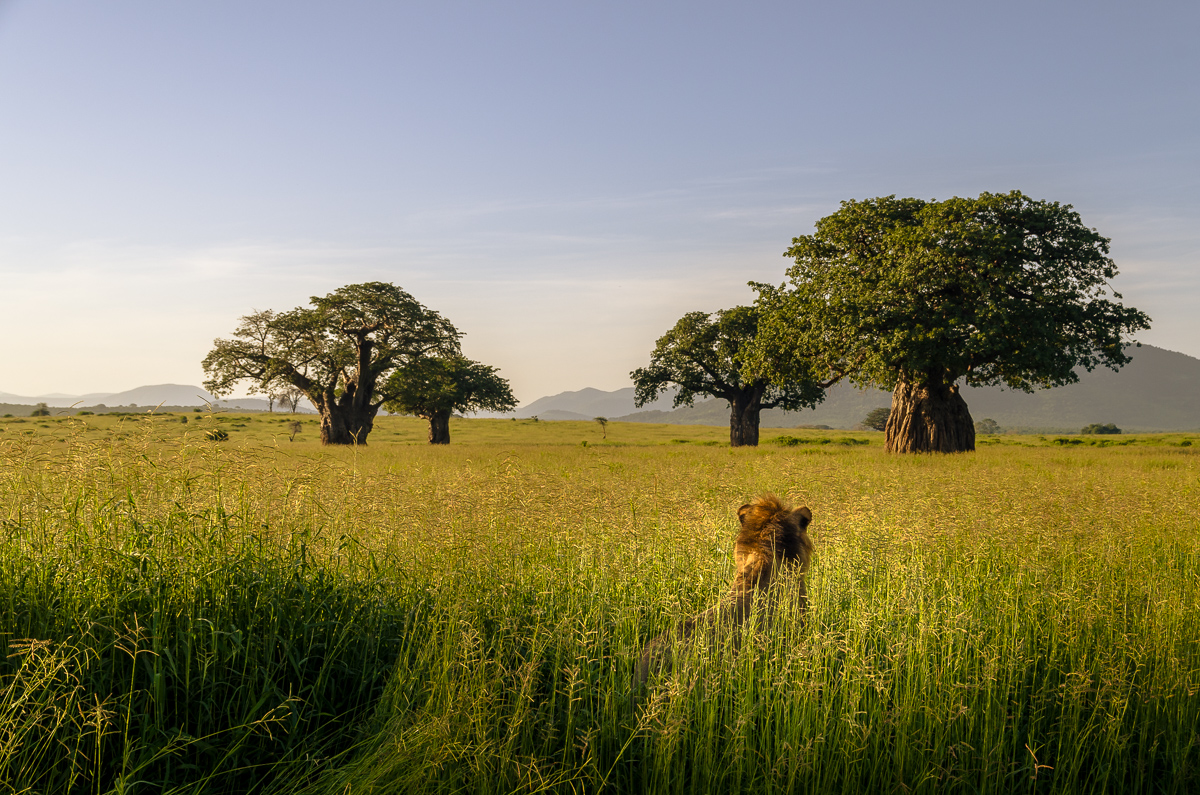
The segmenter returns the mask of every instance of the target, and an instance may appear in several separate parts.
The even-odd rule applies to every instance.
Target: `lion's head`
[[[801,573],[808,571],[813,545],[806,530],[812,519],[812,513],[806,506],[793,510],[784,505],[775,495],[767,493],[738,509],[740,529],[736,537],[734,553],[737,570],[735,589],[760,589],[769,586],[781,566],[798,566]]]

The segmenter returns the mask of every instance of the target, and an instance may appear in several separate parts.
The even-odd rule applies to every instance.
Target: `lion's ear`
[[[744,504],[738,509],[737,514],[740,523],[744,524],[747,512],[751,509],[752,505],[749,503]]]
[[[796,521],[801,530],[805,529],[811,522],[812,518],[812,514],[808,507],[801,507],[796,509],[792,512],[792,516]]]

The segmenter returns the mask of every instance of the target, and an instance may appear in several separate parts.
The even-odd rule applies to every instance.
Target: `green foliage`
[[[862,421],[863,426],[872,430],[881,431],[885,431],[890,411],[890,407],[880,407],[871,410]]]
[[[937,202],[890,197],[843,202],[839,211],[818,221],[815,234],[797,237],[785,255],[796,260],[788,272],[791,288],[755,284],[764,315],[755,360],[757,370],[767,374],[786,369],[796,360],[815,360],[821,371],[850,379],[854,384],[892,390],[901,380],[916,384],[952,384],[961,379],[971,386],[1002,384],[1024,391],[1076,382],[1075,366],[1090,370],[1101,364],[1116,369],[1128,361],[1125,335],[1150,326],[1146,314],[1106,299],[1108,284],[1118,271],[1109,256],[1109,241],[1085,225],[1069,205],[1032,200],[1017,191]]]
[[[815,407],[823,398],[824,392],[821,386],[809,376],[808,371],[796,368],[786,373],[774,373],[772,378],[753,375],[747,363],[747,356],[758,337],[759,311],[753,307],[736,307],[714,313],[692,312],[685,315],[656,343],[649,366],[635,370],[630,374],[635,386],[635,405],[640,407],[653,401],[673,385],[679,387],[672,404],[676,407],[693,405],[696,395],[724,398],[732,403],[747,392],[757,395],[761,408],[779,408],[790,410]]]
[[[1121,434],[1122,430],[1113,423],[1102,424],[1094,423],[1088,425],[1081,429],[1081,434]]]
[[[383,405],[390,412],[415,415],[427,419],[440,412],[461,413],[483,410],[505,412],[515,409],[517,404],[507,380],[499,376],[497,369],[471,360],[460,355],[421,357],[395,370],[383,391],[390,396]]]
[[[208,440],[221,442],[226,441],[230,438],[228,433],[222,429],[213,429],[205,431],[204,435]]]
[[[1002,429],[998,423],[994,420],[989,418],[985,418],[974,423],[975,429],[977,434],[986,435],[992,435],[1001,433]]]
[[[30,412],[32,417],[50,416],[51,412],[46,403],[42,402],[36,404],[35,408]]]

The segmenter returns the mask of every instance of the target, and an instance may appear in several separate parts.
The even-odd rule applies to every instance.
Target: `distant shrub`
[[[1189,447],[1193,444],[1190,439],[1186,439],[1181,441],[1179,446],[1184,447]]]
[[[193,410],[194,413],[201,413],[202,411],[202,409],[198,407],[193,408]]]
[[[12,418],[14,415],[10,413],[7,413],[2,416],[5,418]]]
[[[880,407],[870,411],[862,421],[862,426],[871,430],[882,431],[886,430],[886,426],[890,412],[890,407]]]
[[[1057,437],[1052,440],[1053,443],[1060,445],[1080,445],[1084,443],[1084,440],[1076,438],[1064,437]]]
[[[229,438],[229,434],[222,429],[213,429],[205,432],[205,437],[210,440],[215,441],[227,441]]]
[[[797,437],[786,435],[776,437],[770,441],[774,444],[788,447],[808,444],[821,445],[833,444],[854,445],[866,445],[870,444],[869,440],[853,438],[849,437],[837,440],[826,437]]]
[[[94,414],[92,411],[86,410],[82,410],[76,413],[79,416],[90,416]]]
[[[976,434],[988,435],[997,434],[1002,432],[1001,426],[994,420],[989,418],[985,418],[974,423]]]
[[[1104,424],[1099,424],[1093,423],[1081,429],[1081,434],[1121,434],[1122,430],[1112,423]]]
[[[180,418],[180,422],[184,424],[187,424],[189,420],[187,416],[183,414]]]
[[[46,403],[38,403],[31,413],[32,417],[50,416],[50,411]]]

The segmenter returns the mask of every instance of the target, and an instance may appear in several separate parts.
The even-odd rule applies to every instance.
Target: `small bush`
[[[989,418],[985,418],[974,423],[976,434],[989,435],[998,434],[1002,432],[1001,426],[994,420]]]
[[[878,431],[882,431],[886,430],[886,426],[890,413],[890,407],[880,407],[870,411],[862,421],[862,426],[868,429]]]
[[[77,416],[92,416],[94,413],[88,410],[82,410],[77,412]]]
[[[852,438],[854,437],[849,437],[837,440],[826,437],[811,437],[807,438],[785,435],[773,438],[772,443],[777,445],[789,447],[808,444],[821,445],[833,444],[852,445],[870,445],[869,440]]]
[[[35,408],[31,413],[31,416],[35,417],[50,416],[51,413],[46,403],[38,403]]]
[[[1121,434],[1122,430],[1112,423],[1104,424],[1093,423],[1088,425],[1081,429],[1081,434]]]
[[[229,435],[224,429],[213,429],[205,432],[205,437],[210,440],[221,442],[229,440]]]
[[[1064,437],[1057,437],[1052,440],[1053,443],[1060,445],[1080,445],[1084,443],[1084,440],[1076,438]]]

